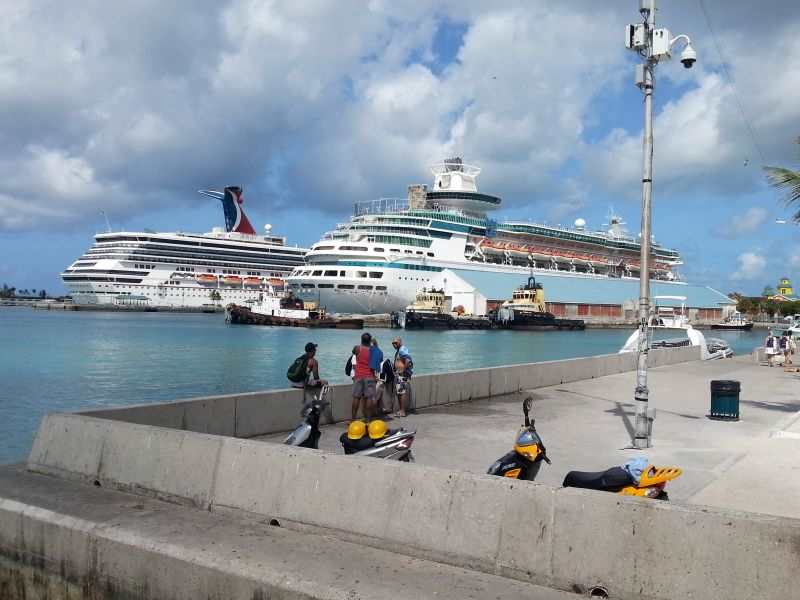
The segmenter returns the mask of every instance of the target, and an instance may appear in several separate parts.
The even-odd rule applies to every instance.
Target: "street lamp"
[[[635,67],[635,84],[644,92],[644,109],[642,199],[640,271],[639,332],[637,352],[637,373],[635,393],[636,408],[635,429],[633,444],[635,448],[646,448],[651,446],[651,422],[654,416],[648,409],[649,390],[647,384],[648,338],[648,321],[650,309],[650,293],[649,274],[651,246],[651,210],[652,188],[653,134],[652,99],[655,82],[654,71],[659,61],[671,59],[673,46],[679,42],[685,42],[680,60],[685,68],[691,68],[698,57],[688,36],[682,35],[672,38],[669,29],[655,27],[656,0],[639,0],[639,9],[643,23],[626,25],[625,44],[627,48],[638,53],[644,61]]]

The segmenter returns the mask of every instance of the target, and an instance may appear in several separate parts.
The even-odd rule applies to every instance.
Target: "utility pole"
[[[681,35],[671,39],[669,30],[655,28],[656,0],[639,0],[639,11],[643,20],[642,24],[633,24],[626,27],[625,44],[627,48],[637,52],[644,61],[636,67],[635,83],[644,93],[643,163],[642,174],[642,205],[640,247],[639,333],[637,351],[637,364],[636,385],[634,395],[636,411],[633,445],[637,449],[651,447],[651,432],[654,415],[649,408],[649,393],[647,378],[649,343],[648,336],[648,324],[650,313],[650,281],[652,178],[653,148],[653,95],[655,84],[655,68],[659,61],[671,59],[671,47],[680,40],[685,40],[685,47],[681,55],[681,61],[685,68],[691,68],[696,61],[696,54],[687,35]]]

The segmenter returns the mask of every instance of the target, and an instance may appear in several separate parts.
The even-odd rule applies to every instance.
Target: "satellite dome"
[[[266,224],[264,225],[264,229],[267,233],[271,232],[272,228],[272,225],[270,224]]]
[[[575,220],[574,225],[575,228],[580,230],[584,229],[586,225],[586,221],[583,218],[579,218]]]

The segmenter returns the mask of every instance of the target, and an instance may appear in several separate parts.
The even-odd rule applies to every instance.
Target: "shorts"
[[[371,400],[375,397],[376,381],[370,378],[368,379],[362,379],[354,380],[353,387],[353,398],[359,398],[363,397]]]
[[[398,376],[396,379],[396,392],[399,396],[408,392],[409,386],[408,378],[404,376]]]

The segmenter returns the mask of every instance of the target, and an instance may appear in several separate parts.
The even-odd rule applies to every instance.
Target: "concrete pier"
[[[301,393],[290,391],[202,399],[68,415],[51,414],[43,421],[25,470],[5,467],[0,475],[0,596],[67,598],[199,598],[353,598],[504,597],[561,598],[604,588],[612,598],[789,598],[796,593],[793,575],[800,566],[800,520],[785,517],[796,478],[788,475],[800,408],[793,396],[796,375],[754,365],[751,359],[700,363],[691,348],[654,352],[650,399],[657,408],[653,462],[680,465],[686,472],[668,488],[676,502],[663,503],[556,486],[568,468],[605,468],[626,460],[634,361],[618,355],[419,377],[419,414],[406,421],[417,428],[416,465],[342,456],[333,442],[344,425],[334,423],[323,432],[323,450],[315,451],[268,443],[297,422]],[[509,450],[521,418],[519,391],[534,394],[537,424],[555,464],[543,466],[538,483],[512,481],[481,474],[499,455]],[[708,422],[708,380],[734,377],[742,381],[742,420],[737,423]],[[350,406],[347,385],[335,389],[330,421],[343,421]],[[786,453],[785,468],[771,468],[767,456]]]

